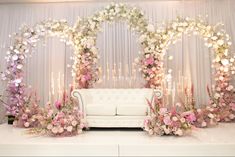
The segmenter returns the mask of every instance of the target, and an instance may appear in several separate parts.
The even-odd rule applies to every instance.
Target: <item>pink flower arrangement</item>
[[[26,101],[25,99],[25,104],[20,108],[19,112],[15,118],[15,122],[14,120],[13,125],[16,127],[26,128],[37,127],[39,124],[39,117],[41,113],[41,109],[38,104],[39,103],[37,97],[36,92],[35,94],[32,92],[27,99]]]
[[[40,125],[37,127],[30,129],[29,132],[33,134],[45,134],[51,136],[64,136],[74,136],[82,133],[82,130],[87,127],[87,125],[84,119],[83,114],[79,109],[78,105],[76,103],[71,96],[71,92],[69,96],[64,92],[62,100],[58,100],[54,103],[54,107],[49,103],[42,109],[42,113],[39,117],[40,121]]]
[[[196,106],[194,98],[194,88],[192,84],[190,90],[187,89],[187,86],[184,91],[185,97],[184,101],[181,100],[181,103],[184,111],[182,115],[183,116],[193,125],[200,128],[209,127],[214,126],[218,124],[218,118],[216,114],[215,113],[215,109],[209,106],[202,108],[197,109]]]
[[[168,108],[163,107],[162,101],[156,98],[154,99],[154,103],[152,106],[151,102],[148,101],[148,103],[150,107],[151,112],[151,116],[145,120],[144,125],[144,130],[148,132],[151,135],[171,135],[182,136],[186,134],[187,132],[191,130],[191,125],[189,121],[180,113],[177,112],[175,108],[171,109],[173,110],[166,109]]]
[[[210,98],[210,102],[208,107],[207,108],[215,114],[218,122],[229,122],[234,120],[235,119],[234,102],[233,102],[235,98],[234,92],[235,93],[233,86],[226,83],[222,83],[222,80],[221,83],[217,86],[215,91],[211,92],[207,86],[207,91]]]

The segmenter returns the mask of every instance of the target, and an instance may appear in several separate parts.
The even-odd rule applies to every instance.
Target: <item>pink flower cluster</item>
[[[41,109],[38,104],[37,97],[37,95],[32,93],[31,93],[29,97],[25,100],[25,104],[21,107],[19,112],[15,118],[15,120],[13,124],[16,127],[28,128],[33,127],[37,127],[39,124],[39,118],[41,113]]]
[[[144,130],[148,132],[151,135],[171,135],[182,136],[191,130],[191,123],[189,123],[195,120],[194,114],[190,115],[186,118],[180,113],[177,112],[175,108],[174,108],[171,110],[167,109],[169,108],[162,107],[162,101],[155,98],[153,106],[150,101],[148,101],[151,111],[151,116],[147,119],[145,120],[144,125]]]
[[[159,63],[157,56],[154,56],[148,53],[145,53],[143,57],[140,61],[139,63],[141,68],[140,68],[142,72],[144,75],[144,77],[147,82],[145,86],[148,88],[153,88],[157,87],[161,84],[162,76],[163,76],[162,73],[163,65],[160,61]]]
[[[215,109],[208,107],[200,109],[199,109],[187,111],[183,113],[182,112],[182,116],[184,116],[190,123],[196,127],[201,128],[209,127],[217,125],[218,123],[217,115],[213,113],[213,110]]]
[[[92,87],[92,86],[98,79],[98,72],[99,70],[96,65],[97,55],[93,52],[87,49],[85,49],[82,53],[80,58],[78,58],[78,62],[77,67],[78,72],[76,72],[76,82],[78,82],[78,88],[87,88]]]
[[[72,136],[83,133],[82,132],[82,129],[86,127],[86,124],[84,120],[83,119],[83,113],[79,112],[78,108],[76,107],[72,108],[72,110],[62,109],[55,112],[52,111],[51,106],[48,106],[47,110],[45,111],[47,115],[44,119],[41,124],[45,132],[46,133],[52,136]]]
[[[42,109],[42,113],[38,116],[40,120],[40,124],[36,127],[31,129],[30,132],[33,133],[39,133],[46,134],[52,136],[72,136],[77,135],[82,133],[82,131],[87,125],[84,119],[83,114],[79,109],[78,105],[77,104],[73,99],[70,94],[69,96],[64,92],[62,100],[58,100],[54,103],[53,107],[50,103],[46,104],[45,108]]]
[[[208,106],[213,113],[217,116],[217,121],[222,122],[229,122],[235,120],[235,101],[234,103],[235,98],[234,91],[234,87],[225,82],[221,83],[222,84],[218,84],[215,90],[216,91],[211,92],[209,91],[211,90],[207,89],[210,99],[209,106]]]

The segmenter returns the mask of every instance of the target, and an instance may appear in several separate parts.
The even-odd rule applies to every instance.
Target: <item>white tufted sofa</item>
[[[143,127],[144,120],[148,114],[148,106],[145,98],[151,99],[152,95],[152,89],[142,88],[134,89],[81,89],[72,91],[72,96],[78,99],[83,111],[88,122],[89,127],[126,127],[130,128],[137,127]]]

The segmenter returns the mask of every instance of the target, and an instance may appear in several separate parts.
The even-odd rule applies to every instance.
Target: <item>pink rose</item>
[[[147,65],[151,65],[155,62],[154,61],[153,57],[151,57],[147,59],[146,58],[145,63]]]
[[[58,99],[55,103],[55,107],[59,110],[62,108],[62,104]]]
[[[231,104],[230,102],[230,106],[234,112],[235,110],[235,103],[233,101]]]
[[[163,121],[165,125],[171,125],[172,122],[171,121],[170,116],[165,116],[167,117],[164,117]]]
[[[84,77],[86,81],[90,80],[91,79],[91,75],[90,74],[86,74]]]
[[[30,124],[28,123],[30,122],[25,122],[24,125],[27,129],[28,128]]]
[[[190,122],[191,123],[196,121],[196,117],[194,113],[190,113],[190,114],[186,116],[186,120]]]
[[[68,132],[72,132],[73,128],[72,126],[69,126],[66,128]]]
[[[167,108],[160,108],[159,113],[159,114],[163,115],[167,113]]]
[[[20,117],[24,120],[28,119],[28,115],[26,114],[22,114],[22,117]]]

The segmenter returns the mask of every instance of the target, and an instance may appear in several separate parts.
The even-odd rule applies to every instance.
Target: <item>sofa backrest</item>
[[[127,105],[125,104],[132,105],[146,105],[146,99],[151,99],[153,90],[148,88],[134,88],[130,89],[79,89],[75,91],[77,91],[81,94],[83,101],[84,105],[89,104],[100,104],[119,105]]]

